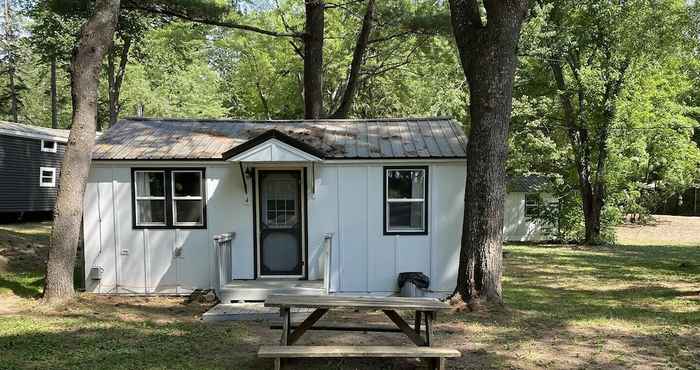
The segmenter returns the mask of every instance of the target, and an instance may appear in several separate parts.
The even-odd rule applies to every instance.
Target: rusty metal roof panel
[[[466,158],[466,138],[461,124],[449,118],[412,118],[353,120],[260,121],[240,120],[200,120],[133,118],[120,121],[98,139],[93,156],[95,160],[222,160],[222,154],[270,130],[276,130],[322,153],[325,159],[414,159],[437,158]]]

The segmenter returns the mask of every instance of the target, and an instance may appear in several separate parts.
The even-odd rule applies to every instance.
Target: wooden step
[[[261,346],[258,352],[258,357],[267,358],[338,358],[342,357],[397,358],[437,358],[460,357],[461,353],[454,349],[448,348],[426,347],[396,346],[294,346]]]

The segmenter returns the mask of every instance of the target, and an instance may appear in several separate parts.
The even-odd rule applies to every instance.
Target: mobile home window
[[[525,217],[535,217],[538,215],[540,202],[539,194],[533,193],[526,193],[525,196]]]
[[[205,220],[204,170],[200,169],[136,169],[132,171],[133,186],[134,210],[133,216],[135,228],[205,228]]]
[[[427,167],[419,167],[417,168],[385,168],[384,175],[385,196],[384,219],[385,223],[384,228],[385,235],[398,234],[427,234]]]
[[[56,168],[50,167],[40,167],[40,178],[39,176],[40,184],[39,182],[40,187],[56,187]]]
[[[44,152],[49,152],[56,153],[57,151],[57,143],[54,141],[46,140],[42,140],[41,143],[41,151]]]

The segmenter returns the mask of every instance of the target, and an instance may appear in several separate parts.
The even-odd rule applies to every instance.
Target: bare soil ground
[[[700,246],[700,217],[669,216],[663,215],[655,215],[652,222],[647,225],[626,224],[617,228],[617,243],[625,245],[689,245]]]
[[[461,358],[448,361],[448,368],[471,369],[538,369],[542,368],[659,369],[677,368],[700,369],[700,248],[694,242],[695,232],[686,232],[696,220],[680,220],[662,218],[656,226],[620,228],[620,242],[636,244],[601,248],[565,246],[507,246],[504,283],[505,307],[487,307],[481,312],[456,312],[439,316],[436,328],[436,345],[457,348],[464,354]],[[105,368],[110,369],[152,368],[221,369],[252,369],[271,368],[271,361],[256,359],[258,345],[278,343],[280,333],[261,322],[204,322],[199,319],[209,306],[181,298],[80,295],[73,303],[55,307],[44,307],[37,299],[42,287],[42,268],[48,224],[31,224],[25,228],[0,226],[0,255],[6,257],[5,269],[0,271],[0,369],[46,368],[59,369]],[[402,335],[331,332],[308,332],[299,344],[394,345],[411,345]],[[289,369],[401,369],[424,368],[425,364],[410,360],[349,360],[291,360]],[[329,318],[334,321],[388,322],[382,313],[335,312]],[[38,252],[24,251],[34,245]]]

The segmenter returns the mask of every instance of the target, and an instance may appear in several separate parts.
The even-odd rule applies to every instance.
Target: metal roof
[[[198,120],[133,118],[121,120],[98,139],[93,157],[97,160],[222,160],[223,154],[259,136],[274,130],[313,149],[325,159],[398,159],[466,158],[466,138],[462,126],[451,118],[410,118],[354,120],[314,120],[272,121],[230,120]]]
[[[21,124],[12,122],[0,121],[0,135],[6,135],[36,139],[41,140],[50,140],[64,143],[67,142],[69,136],[70,130],[64,129],[55,129],[37,126]]]
[[[547,177],[539,175],[524,175],[522,176],[512,176],[507,178],[507,190],[510,192],[525,192],[523,193],[532,192],[540,192],[546,189],[550,185],[551,185],[550,181]]]

